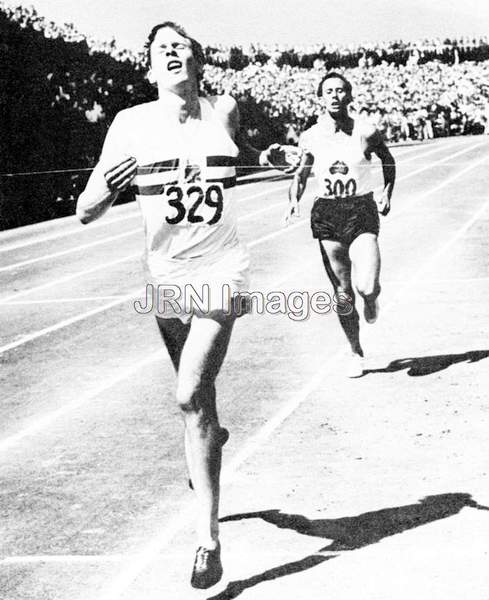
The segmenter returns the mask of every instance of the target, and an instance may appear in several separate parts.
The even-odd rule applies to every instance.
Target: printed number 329
[[[217,185],[210,185],[204,190],[200,185],[191,185],[183,189],[177,185],[171,185],[165,189],[164,193],[168,200],[168,205],[175,209],[176,213],[172,216],[165,216],[166,222],[173,225],[181,223],[186,218],[187,222],[192,224],[205,222],[208,225],[212,225],[218,222],[222,216],[223,208],[223,193],[221,187]],[[210,215],[210,219],[206,221],[203,215],[198,212],[202,204],[207,207],[214,209],[214,213]],[[205,210],[205,214],[211,211]]]

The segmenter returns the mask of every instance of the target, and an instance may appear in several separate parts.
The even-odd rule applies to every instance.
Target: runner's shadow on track
[[[290,529],[304,535],[333,540],[329,544],[321,548],[314,554],[309,555],[300,560],[278,566],[243,580],[232,581],[227,585],[226,589],[207,600],[231,600],[237,597],[244,591],[260,583],[307,570],[338,555],[321,555],[320,552],[335,552],[356,550],[378,542],[387,537],[457,514],[464,506],[489,511],[489,507],[482,506],[472,499],[471,494],[461,493],[448,493],[426,497],[415,504],[364,513],[358,516],[333,519],[317,519],[311,520],[301,515],[283,513],[278,509],[230,515],[219,520],[223,522],[238,521],[245,519],[259,518],[282,529]]]
[[[406,358],[394,360],[386,368],[365,370],[363,375],[378,373],[391,373],[406,369],[409,376],[423,376],[432,374],[443,370],[455,364],[465,362],[474,363],[489,357],[489,350],[480,350],[476,351],[469,351],[464,353]]]

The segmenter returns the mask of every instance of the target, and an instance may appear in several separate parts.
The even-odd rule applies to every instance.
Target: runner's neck
[[[164,90],[159,93],[159,101],[165,109],[165,111],[175,117],[180,123],[184,123],[190,120],[196,120],[201,118],[201,111],[199,97],[196,89],[192,86],[186,86],[186,89],[176,91],[170,90]]]
[[[354,126],[354,120],[347,114],[334,116],[326,112],[321,115],[321,120],[324,126],[325,126],[333,133],[342,132],[348,135],[352,135]]]

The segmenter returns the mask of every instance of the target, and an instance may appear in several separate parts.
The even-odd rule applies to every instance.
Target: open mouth
[[[177,60],[170,60],[167,66],[168,71],[175,72],[173,71],[178,71],[182,69],[182,62],[181,62]]]

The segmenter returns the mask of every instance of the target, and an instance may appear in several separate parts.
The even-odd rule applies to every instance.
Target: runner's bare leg
[[[353,353],[363,357],[363,351],[360,343],[359,324],[359,316],[355,306],[355,295],[352,287],[351,278],[351,262],[348,251],[348,246],[340,242],[329,240],[320,240],[320,246],[323,264],[337,296],[348,299],[346,303],[342,302],[342,309],[338,311],[338,317],[342,328],[345,333]]]
[[[198,502],[198,541],[201,546],[210,549],[217,547],[218,534],[219,481],[221,466],[222,447],[215,401],[215,381],[224,360],[234,322],[234,316],[221,319],[201,318],[194,316],[189,333],[181,354],[178,373],[177,394],[177,401],[182,411],[185,425],[185,445],[188,467]]]
[[[349,253],[352,264],[352,277],[355,288],[359,295],[363,298],[365,305],[365,317],[370,322],[374,322],[377,315],[377,310],[376,301],[381,291],[381,287],[379,281],[380,275],[381,261],[377,235],[370,233],[363,233],[352,242]]]

